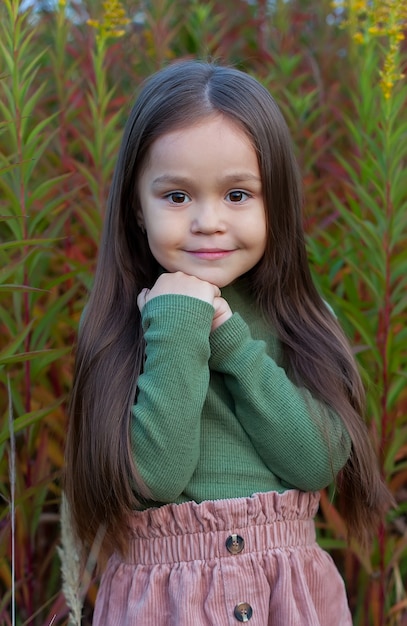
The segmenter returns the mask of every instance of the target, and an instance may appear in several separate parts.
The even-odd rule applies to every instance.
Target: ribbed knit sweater
[[[143,310],[142,320],[146,343],[146,359],[143,373],[139,376],[137,397],[131,427],[132,447],[137,468],[156,502],[160,503],[210,500],[235,497],[246,497],[258,492],[273,491],[281,492],[294,488],[305,491],[318,490],[328,485],[346,462],[350,453],[350,439],[340,417],[304,389],[294,385],[281,365],[279,342],[249,296],[243,280],[221,290],[233,312],[232,317],[211,333],[213,307],[204,301],[181,295],[160,295],[148,301]]]

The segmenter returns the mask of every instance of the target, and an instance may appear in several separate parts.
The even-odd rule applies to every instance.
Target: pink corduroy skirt
[[[134,535],[125,559],[112,555],[102,578],[94,614],[93,626],[234,626],[241,622],[249,622],[249,626],[352,626],[343,582],[331,558],[315,541],[314,517],[318,508],[319,495],[291,490],[281,494],[274,492],[256,494],[251,497],[167,505],[134,514],[132,521]]]

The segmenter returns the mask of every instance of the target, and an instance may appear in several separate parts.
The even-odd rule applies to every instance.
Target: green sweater
[[[160,503],[208,500],[249,496],[256,492],[281,491],[292,488],[308,491],[318,490],[328,485],[346,462],[350,453],[350,439],[339,416],[311,396],[308,391],[294,386],[279,363],[279,344],[245,290],[244,282],[240,281],[235,285],[222,289],[222,295],[228,302],[233,312],[232,317],[210,334],[213,309],[211,305],[198,299],[180,295],[164,295],[153,298],[144,306],[142,318],[146,344],[146,359],[143,373],[139,376],[137,401],[133,408],[131,431],[133,451],[137,468],[156,501]]]

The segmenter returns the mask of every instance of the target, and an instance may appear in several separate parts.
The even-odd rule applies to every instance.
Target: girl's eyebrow
[[[165,174],[155,178],[152,182],[153,187],[162,185],[163,184],[169,184],[177,186],[182,186],[186,185],[191,182],[189,178],[176,175]]]
[[[218,181],[222,184],[228,184],[248,182],[255,182],[261,184],[261,178],[253,173],[247,172],[237,172],[226,175]],[[169,184],[181,186],[191,184],[192,180],[189,178],[181,176],[169,174],[164,174],[157,177],[151,182],[153,187],[162,185],[163,184]]]
[[[230,174],[222,178],[222,182],[230,183],[249,182],[256,182],[261,184],[261,178],[257,175],[250,172],[246,172],[238,172]]]

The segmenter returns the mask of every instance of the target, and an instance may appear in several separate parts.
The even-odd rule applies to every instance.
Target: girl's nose
[[[191,232],[194,234],[211,234],[217,232],[223,232],[226,228],[222,209],[214,202],[208,202],[208,203],[198,205],[192,217],[191,224]]]

